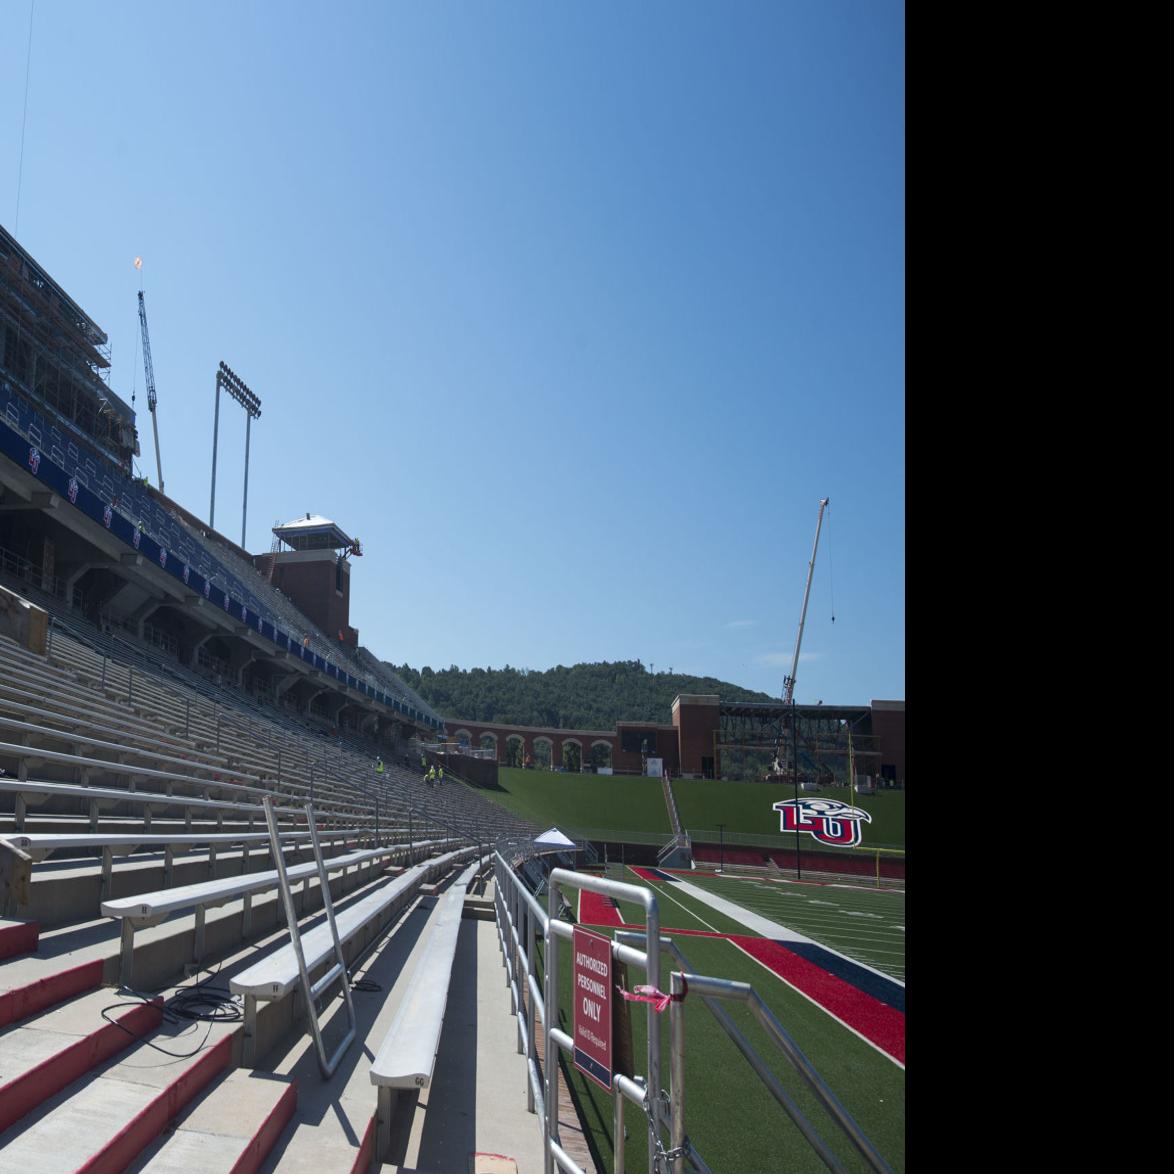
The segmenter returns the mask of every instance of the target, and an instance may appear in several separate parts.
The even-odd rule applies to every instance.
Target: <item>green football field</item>
[[[905,979],[905,894],[901,891],[869,889],[837,884],[819,884],[706,874],[702,872],[681,874],[684,880],[866,964],[904,983]],[[722,933],[752,933],[745,925],[670,885],[638,880],[629,868],[624,879],[652,887],[660,897],[662,924]],[[619,903],[623,919],[639,923],[642,914],[637,906]]]
[[[672,938],[687,959],[690,972],[751,983],[894,1171],[904,1169],[904,1068],[726,939],[671,933],[674,929],[755,936],[745,925],[666,883],[642,880],[629,868],[623,878],[657,893],[663,936]],[[687,1131],[714,1173],[782,1170],[817,1171],[825,1168],[703,1002],[686,998],[685,1091]],[[688,875],[688,880],[748,910],[778,921],[904,981],[904,895],[800,884],[770,887],[753,880]],[[735,1003],[723,1006],[848,1170],[866,1170],[865,1163],[837,1130],[787,1060],[745,1009]],[[571,1086],[602,1170],[612,1171],[612,1111],[610,1096],[567,1064]],[[646,1173],[645,1133],[638,1108],[627,1105],[626,1169]],[[646,1013],[642,1004],[632,1004],[632,1040],[637,1072],[645,1069]],[[571,989],[569,944],[565,943],[560,973],[562,1021],[569,1031]],[[620,916],[634,924],[643,921],[642,906],[619,902]],[[664,1015],[662,1073],[668,1074],[667,1019]],[[663,975],[681,966],[667,951],[661,961]],[[635,970],[628,975],[628,988],[644,980]],[[873,913],[877,919],[852,917],[854,913]],[[613,935],[617,930],[600,927],[597,931]]]

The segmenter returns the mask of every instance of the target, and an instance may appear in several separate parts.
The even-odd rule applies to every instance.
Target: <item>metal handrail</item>
[[[832,1120],[875,1172],[887,1172],[891,1169],[785,1028],[749,983],[693,974],[685,955],[671,938],[660,938],[661,947],[669,951],[684,969],[672,972],[670,993],[677,997],[670,1005],[671,1056],[674,1067],[672,1086],[672,1148],[681,1152],[687,1145],[684,1132],[683,1081],[684,1026],[682,1000],[686,992],[699,997],[771,1093],[780,1104],[827,1167],[838,1172],[845,1168],[727,1012],[714,1001],[718,999],[742,1002],[783,1053]],[[642,940],[643,935],[628,931],[616,931],[616,939]],[[674,1164],[674,1174],[680,1174],[684,1166]]]
[[[553,1174],[555,1168],[581,1174],[578,1166],[561,1146],[558,1119],[558,1049],[574,1054],[574,1040],[558,1027],[558,939],[573,939],[574,925],[559,918],[565,888],[584,889],[643,907],[648,949],[641,951],[616,940],[611,943],[612,958],[642,969],[651,985],[659,984],[659,951],[652,946],[659,940],[659,909],[656,894],[647,888],[556,867],[549,875],[548,907],[545,914],[513,869],[526,856],[525,845],[517,844],[509,861],[500,849],[510,850],[511,845],[503,844],[495,854],[496,898],[499,932],[514,1015],[518,1024],[518,1051],[526,1053],[528,1076],[528,1108],[541,1113],[544,1154],[544,1174]],[[662,1133],[669,1125],[660,1093],[660,1023],[651,1005],[648,1009],[645,1098],[642,1102],[648,1119],[648,1168],[654,1171],[663,1152]],[[538,928],[542,932],[544,963],[544,987],[540,992],[534,970]],[[539,1084],[536,1049],[537,1022],[540,1017],[545,1036],[543,1079]],[[617,1172],[623,1174],[622,1133],[617,1138]],[[530,997],[523,1001],[523,988]]]

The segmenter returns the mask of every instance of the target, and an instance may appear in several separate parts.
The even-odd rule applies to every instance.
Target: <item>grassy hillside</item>
[[[482,792],[518,815],[546,827],[607,829],[668,835],[670,829],[660,781],[629,776],[600,776],[502,768],[499,773],[500,792]],[[707,780],[674,780],[673,785],[682,822],[687,830],[714,830],[722,822],[727,833],[780,835],[779,816],[771,804],[794,794],[789,787]],[[855,802],[872,816],[872,823],[864,829],[864,846],[905,847],[905,791],[884,791],[875,795],[856,797]],[[819,796],[849,801],[847,789],[827,788]]]

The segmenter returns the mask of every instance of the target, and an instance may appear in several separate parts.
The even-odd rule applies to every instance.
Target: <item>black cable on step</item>
[[[124,987],[137,1001],[122,1001],[103,1008],[101,1014],[104,1019],[136,1040],[167,1056],[178,1059],[190,1058],[198,1054],[207,1046],[213,1024],[219,1022],[236,1022],[243,1019],[243,1008],[227,988],[210,985],[219,973],[219,964],[216,971],[208,971],[208,977],[190,986],[177,986],[174,998],[161,1009],[163,1022],[174,1024],[206,1022],[208,1027],[199,1045],[191,1052],[177,1053],[164,1048],[112,1018],[109,1013],[122,1008],[151,1005],[152,997]]]

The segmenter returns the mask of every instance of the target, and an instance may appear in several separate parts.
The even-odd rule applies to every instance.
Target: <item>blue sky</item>
[[[22,170],[20,165],[30,4],[7,0],[0,75],[0,220],[111,336],[113,388],[141,409],[142,470],[156,476],[139,347],[134,256],[142,255],[167,493],[208,516],[215,368],[223,358],[261,395],[263,415],[252,430],[247,546],[267,551],[271,524],[311,511],[335,518],[367,550],[352,574],[352,620],[368,647],[395,663],[536,668],[608,658],[715,676],[777,695],[790,664],[820,497],[830,496],[795,695],[802,701],[857,703],[904,695],[904,6],[886,0],[690,3],[154,3],[35,0]],[[222,404],[216,527],[240,539],[244,418]]]

